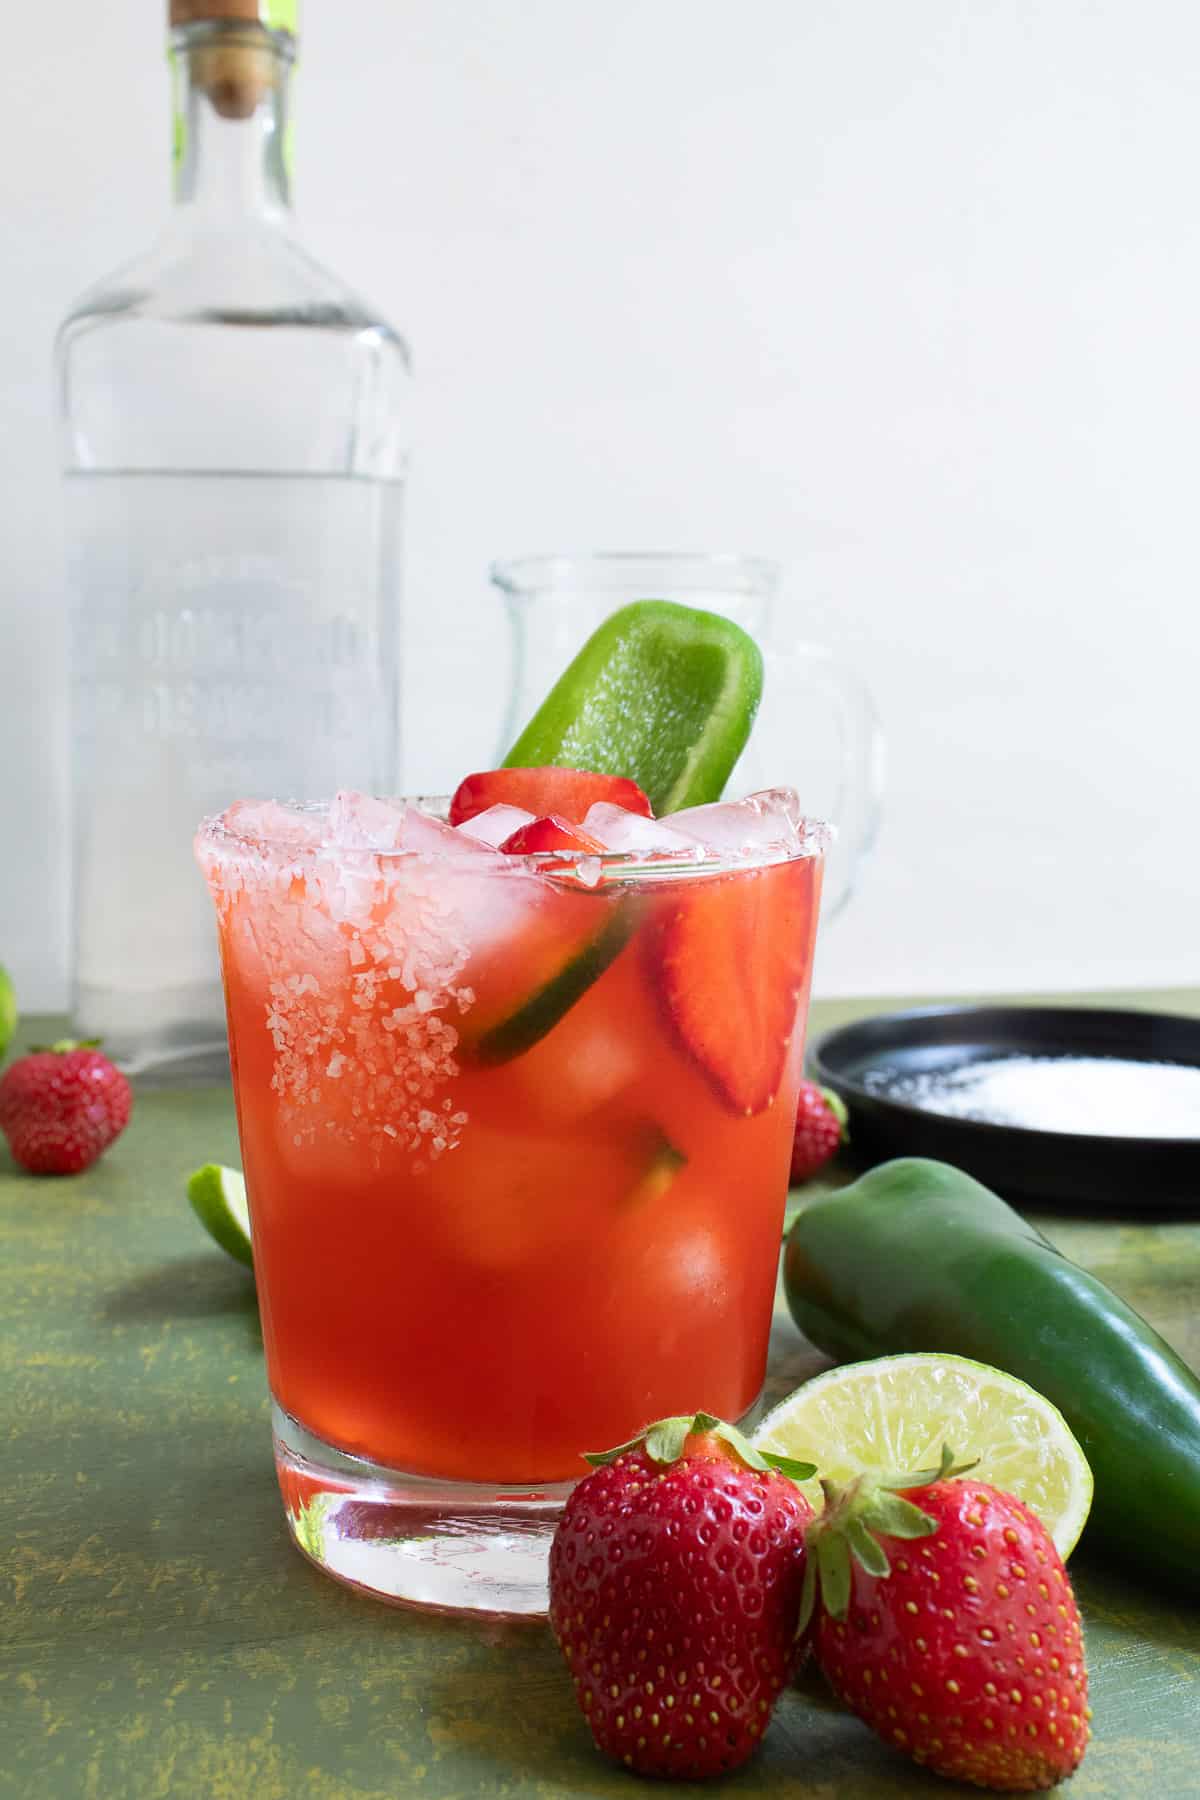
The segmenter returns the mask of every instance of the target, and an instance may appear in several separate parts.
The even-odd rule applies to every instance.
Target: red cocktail
[[[448,1519],[489,1517],[492,1546],[513,1557],[556,1496],[547,1490],[584,1473],[580,1452],[626,1439],[649,1419],[700,1408],[734,1419],[753,1405],[764,1375],[818,904],[824,831],[800,819],[792,795],[623,824],[612,807],[599,822],[623,852],[508,855],[486,843],[488,814],[456,830],[421,808],[342,795],[327,812],[243,804],[202,828],[197,849],[218,909],[235,1087],[279,1456],[301,1545],[343,1578],[424,1603],[526,1610],[503,1574],[492,1593],[468,1595]],[[421,1574],[379,1577],[384,1544]]]

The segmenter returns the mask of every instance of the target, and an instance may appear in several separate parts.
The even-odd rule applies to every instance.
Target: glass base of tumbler
[[[276,1404],[273,1408],[275,1460],[292,1539],[305,1556],[335,1580],[387,1602],[446,1613],[464,1613],[503,1618],[543,1618],[548,1610],[548,1548],[563,1506],[574,1483],[556,1483],[529,1491],[513,1491],[497,1485],[445,1481],[411,1475],[344,1454],[311,1434]]]

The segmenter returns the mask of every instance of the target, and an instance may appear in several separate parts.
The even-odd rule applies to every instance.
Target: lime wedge
[[[659,1201],[669,1190],[687,1164],[687,1158],[660,1133],[656,1133],[656,1143],[645,1172],[626,1197],[626,1205],[643,1206]]]
[[[599,627],[556,683],[505,759],[505,767],[559,765],[632,778],[644,789],[658,815],[718,799],[750,733],[762,691],[762,657],[751,637],[722,616],[664,601],[643,600],[616,611]]]
[[[862,1471],[897,1472],[937,1466],[942,1445],[949,1444],[959,1461],[978,1457],[977,1477],[1022,1499],[1046,1526],[1064,1560],[1071,1552],[1089,1515],[1093,1490],[1092,1473],[1080,1447],[1057,1408],[1028,1385],[993,1367],[951,1355],[903,1354],[839,1366],[816,1376],[773,1409],[753,1433],[754,1446],[816,1463],[821,1475],[842,1483]],[[819,1485],[814,1481],[802,1485],[816,1508],[823,1504]]]
[[[566,959],[558,970],[516,1006],[509,1015],[486,1027],[478,1038],[463,1030],[461,1038],[466,1056],[482,1065],[502,1063],[524,1053],[542,1039],[612,963],[628,941],[637,918],[636,909],[626,901],[608,912],[591,939]]]
[[[2,1059],[16,1031],[18,1022],[18,1014],[13,984],[6,970],[0,965],[0,1059]]]
[[[227,1166],[210,1163],[199,1169],[188,1180],[187,1191],[191,1206],[214,1241],[230,1255],[249,1266],[253,1266],[249,1219],[244,1178],[240,1172]]]

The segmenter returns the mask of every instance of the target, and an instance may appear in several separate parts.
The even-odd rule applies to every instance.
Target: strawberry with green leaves
[[[801,1628],[811,1630],[822,1671],[839,1698],[895,1747],[941,1775],[1008,1792],[1042,1791],[1074,1773],[1088,1742],[1087,1672],[1077,1604],[1053,1540],[1036,1516],[1017,1498],[955,1469],[946,1449],[939,1470],[886,1479],[866,1474],[842,1489],[825,1482],[826,1509],[810,1528]]]
[[[737,1430],[707,1413],[663,1420],[616,1450],[587,1458],[595,1467],[572,1493],[555,1534],[550,1557],[550,1622],[575,1681],[576,1692],[598,1747],[639,1774],[692,1778],[727,1772],[744,1762],[757,1746],[798,1656],[795,1629],[805,1565],[804,1533],[813,1512],[794,1482],[811,1476],[813,1466],[757,1452]]]

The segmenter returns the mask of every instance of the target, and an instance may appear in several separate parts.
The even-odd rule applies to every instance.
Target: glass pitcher
[[[729,782],[730,796],[774,785],[794,786],[807,813],[834,821],[838,837],[828,857],[822,916],[826,923],[844,907],[878,831],[882,785],[882,739],[873,702],[862,679],[820,647],[802,641],[778,621],[774,609],[780,570],[772,561],[732,554],[595,553],[532,556],[493,563],[490,578],[505,597],[512,636],[510,695],[496,756],[500,760],[583,642],[612,611],[635,599],[666,599],[716,612],[738,622],[762,647],[765,665],[763,700],[751,739]]]

